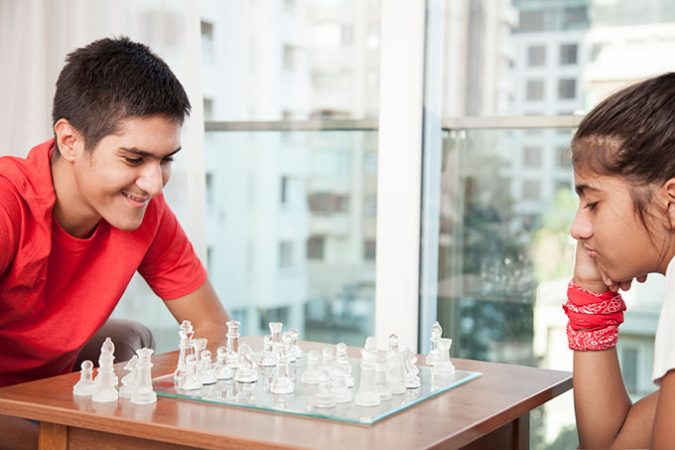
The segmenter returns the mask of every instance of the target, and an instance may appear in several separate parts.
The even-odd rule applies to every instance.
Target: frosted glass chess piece
[[[426,365],[433,366],[438,359],[439,353],[438,345],[438,341],[442,335],[442,328],[439,322],[437,321],[432,325],[431,332],[431,346],[430,351],[426,359]]]
[[[416,365],[417,360],[417,356],[407,347],[402,353],[403,358],[405,375],[404,380],[405,387],[408,389],[415,389],[421,387],[421,381],[419,375],[419,369]]]
[[[290,353],[291,361],[295,361],[300,359],[303,353],[303,351],[299,344],[299,333],[297,329],[291,328],[288,332],[291,339],[291,351]]]
[[[434,365],[431,373],[438,375],[451,375],[455,373],[455,368],[449,357],[450,349],[452,343],[452,339],[446,338],[440,338],[438,341],[438,346],[439,354],[438,359]]]
[[[93,378],[93,364],[91,360],[86,360],[81,363],[80,379],[73,387],[73,394],[77,396],[91,396],[94,392],[95,388],[95,384]]]
[[[240,336],[239,329],[240,323],[235,320],[231,320],[226,323],[228,329],[226,337],[227,337],[227,364],[231,369],[235,371],[238,367],[239,361],[239,340]]]
[[[403,360],[398,344],[398,337],[394,334],[390,334],[388,341],[388,348],[386,356],[387,369],[386,378],[387,385],[393,395],[400,395],[406,392],[404,381],[405,374]]]
[[[337,404],[336,400],[331,388],[330,375],[327,371],[322,369],[319,376],[318,383],[318,387],[315,393],[310,399],[310,406],[318,408],[328,408],[335,407]]]
[[[263,367],[275,367],[279,362],[279,355],[274,351],[272,338],[269,334],[263,337],[263,351],[260,357],[259,365]]]
[[[131,396],[131,402],[135,404],[149,404],[157,402],[157,396],[153,389],[151,369],[153,365],[150,358],[155,350],[148,348],[142,348],[136,351],[138,357],[138,361],[135,368],[136,376],[135,388]]]
[[[317,384],[319,380],[321,368],[321,365],[318,352],[313,350],[308,352],[307,361],[307,366],[301,377],[301,381],[306,384]]]
[[[227,364],[227,348],[222,346],[217,349],[215,370],[216,374],[216,378],[219,380],[228,380],[233,378],[233,371]]]
[[[289,366],[290,364],[290,346],[291,338],[286,332],[282,337],[282,344],[280,349],[279,362],[276,369],[276,373],[270,385],[270,392],[274,394],[289,394],[295,392],[295,386],[293,381],[290,376]]]
[[[203,386],[204,385],[208,385],[215,384],[217,380],[215,374],[213,370],[212,355],[209,350],[202,350],[199,354],[200,357],[197,368],[198,376]]]
[[[378,406],[381,402],[380,395],[377,389],[376,382],[376,357],[371,350],[365,348],[361,350],[362,356],[360,366],[360,374],[358,391],[355,397],[355,404],[361,406]]]
[[[335,366],[333,370],[332,379],[333,388],[333,392],[336,402],[340,403],[344,403],[352,401],[353,396],[351,391],[347,385],[347,380],[345,370],[342,366]]]
[[[198,362],[194,354],[189,354],[186,358],[186,375],[182,387],[183,390],[198,390],[202,388],[202,384],[199,378],[197,368]]]
[[[194,333],[193,326],[189,320],[183,320],[179,327],[179,334],[180,338],[179,347],[179,353],[177,366],[174,372],[174,386],[178,389],[180,389],[186,374],[186,369],[185,358],[193,350],[192,340]]]
[[[196,338],[192,340],[193,347],[193,351],[195,356],[198,362],[201,358],[201,354],[206,348],[208,344],[208,339],[206,338]]]
[[[281,333],[283,326],[283,322],[269,322],[268,327],[269,325],[270,334],[272,342],[273,352],[279,356],[281,344]]]
[[[386,354],[377,350],[375,353],[375,373],[376,387],[381,399],[382,400],[386,400],[391,399],[392,393],[387,382],[387,375],[388,367]]]
[[[376,340],[374,336],[368,336],[365,341],[364,345],[363,350],[369,353],[375,358],[377,353],[377,345]]]
[[[125,399],[130,399],[134,390],[136,387],[136,369],[138,361],[138,356],[134,355],[126,364],[123,369],[128,372],[121,380],[121,386],[119,390],[119,397]]]
[[[354,386],[354,379],[352,375],[352,369],[347,353],[347,348],[346,344],[342,343],[338,343],[336,346],[336,361],[335,363],[336,367],[341,367],[345,373],[345,382],[347,387],[350,388]]]
[[[235,381],[242,383],[253,383],[257,381],[256,364],[253,358],[253,352],[249,345],[243,342],[239,349],[239,356],[238,369],[236,372],[234,377]]]
[[[333,347],[324,347],[322,350],[321,369],[332,375],[332,370],[334,366],[335,362],[335,356],[334,352]]]
[[[108,336],[101,347],[101,353],[99,357],[99,368],[95,383],[95,389],[92,397],[92,401],[97,402],[109,402],[116,401],[119,395],[116,388],[117,380],[114,370],[113,364],[114,358],[114,344]]]

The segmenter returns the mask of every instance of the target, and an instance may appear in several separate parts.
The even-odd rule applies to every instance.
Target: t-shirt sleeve
[[[0,277],[5,272],[12,262],[18,247],[21,218],[21,211],[20,202],[13,189],[13,185],[0,177]]]
[[[203,285],[207,278],[206,271],[174,214],[163,201],[159,208],[159,221],[156,235],[138,270],[156,294],[164,300],[175,299],[191,293]]]

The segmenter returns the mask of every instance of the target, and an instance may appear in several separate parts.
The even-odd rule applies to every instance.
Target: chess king
[[[26,158],[0,157],[0,362],[0,387],[69,372],[83,359],[96,360],[102,339],[111,335],[117,346],[116,362],[131,358],[133,350],[153,345],[148,328],[134,322],[107,320],[136,270],[140,273],[178,321],[191,320],[196,333],[215,345],[224,342],[228,316],[215,293],[202,266],[184,232],[161,193],[170,176],[172,160],[181,149],[180,132],[191,106],[185,91],[168,66],[147,47],[126,38],[101,39],[70,53],[57,81],[53,105],[53,137],[31,149]],[[35,431],[35,425],[0,416],[0,447],[35,446],[35,441],[20,439],[11,442],[12,436]],[[84,356],[89,347],[96,353]]]

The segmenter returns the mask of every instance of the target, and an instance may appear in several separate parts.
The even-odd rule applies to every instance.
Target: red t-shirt
[[[166,300],[180,297],[195,291],[206,281],[206,272],[174,215],[161,194],[154,197],[148,205],[142,224],[135,231],[121,231],[101,220],[91,237],[84,239],[76,238],[66,233],[52,216],[55,196],[51,175],[50,156],[54,148],[53,139],[33,148],[26,159],[6,156],[0,158],[0,386],[13,384],[65,373],[71,370],[79,350],[108,318],[118,302],[134,273],[138,270],[158,296]]]

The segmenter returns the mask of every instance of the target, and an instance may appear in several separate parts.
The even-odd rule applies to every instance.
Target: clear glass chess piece
[[[426,359],[426,365],[433,366],[438,359],[439,354],[438,345],[438,341],[442,335],[442,328],[439,322],[437,321],[432,325],[431,332],[431,339],[430,337],[431,345],[430,351]]]
[[[186,391],[193,390],[197,390],[201,389],[202,385],[198,375],[197,368],[198,362],[194,354],[189,354],[186,358],[186,374],[185,379],[182,384],[182,389]]]
[[[450,350],[452,342],[452,339],[446,338],[440,338],[438,341],[438,346],[439,354],[438,359],[434,365],[432,373],[439,375],[451,375],[455,373],[455,368],[449,357]]]
[[[184,379],[186,370],[185,359],[187,354],[191,352],[193,348],[192,341],[194,334],[193,326],[189,320],[183,320],[179,327],[179,334],[180,338],[179,345],[179,353],[177,366],[174,372],[174,384],[176,388],[180,388],[180,385]]]
[[[291,339],[291,350],[290,354],[291,358],[291,361],[295,361],[300,359],[303,353],[303,351],[299,344],[299,331],[295,328],[290,328],[288,332]]]
[[[306,384],[317,384],[319,380],[320,375],[321,365],[318,352],[313,350],[308,353],[307,360],[307,366],[301,377],[301,381]]]
[[[233,378],[233,371],[227,364],[227,357],[228,355],[226,347],[221,346],[217,348],[216,364],[215,368],[216,374],[216,378],[219,380],[228,380]]]
[[[249,345],[245,343],[242,343],[239,349],[239,358],[238,369],[235,374],[234,379],[240,383],[253,383],[257,381],[256,364],[253,358],[253,352]]]
[[[377,388],[376,381],[376,357],[371,350],[364,348],[361,350],[362,356],[360,366],[359,388],[354,400],[356,405],[363,406],[378,406],[381,402],[380,395]]]
[[[95,387],[93,376],[93,364],[91,360],[86,360],[81,363],[80,379],[73,387],[73,394],[77,396],[90,396],[94,393]]]
[[[131,396],[131,402],[135,404],[149,404],[157,402],[157,396],[153,389],[151,369],[153,365],[150,358],[155,350],[148,348],[142,348],[136,351],[138,357],[138,361],[135,368],[136,378],[135,388]]]
[[[310,399],[310,406],[317,408],[331,408],[336,406],[337,404],[335,397],[332,391],[330,380],[330,376],[328,372],[322,369],[320,372],[318,383],[318,387],[315,393]]]
[[[352,369],[351,364],[348,357],[346,344],[342,343],[338,343],[336,346],[336,360],[335,365],[342,368],[345,373],[345,381],[348,388],[354,387],[354,379],[352,375]]]
[[[208,385],[215,384],[217,380],[215,374],[213,370],[212,355],[209,350],[203,350],[199,353],[200,359],[198,365],[198,376],[203,386],[204,385]]]
[[[274,394],[289,394],[295,392],[295,385],[290,376],[289,366],[290,362],[289,359],[291,337],[286,333],[284,333],[280,350],[280,357],[275,376],[272,380],[270,387],[270,392]]]
[[[119,390],[119,397],[125,399],[130,399],[133,392],[136,387],[136,368],[138,361],[138,356],[134,355],[126,364],[123,369],[128,372],[121,380],[121,386]]]
[[[275,367],[279,362],[279,355],[274,351],[272,338],[269,334],[263,337],[263,351],[260,357],[259,365],[263,367]]]
[[[388,348],[386,356],[386,363],[387,367],[386,376],[386,383],[392,394],[397,395],[404,394],[406,390],[404,382],[405,373],[404,372],[404,365],[401,353],[399,349],[397,335],[391,334],[388,340]]]
[[[404,380],[405,387],[408,389],[415,389],[421,387],[421,381],[419,375],[419,369],[416,364],[417,362],[417,356],[407,347],[402,353],[404,364],[405,377]]]
[[[347,385],[346,373],[343,367],[339,366],[335,366],[333,370],[332,379],[333,392],[336,402],[340,403],[344,403],[351,402],[353,396],[351,391]]]
[[[95,382],[95,389],[92,395],[92,401],[101,403],[116,401],[119,396],[116,386],[118,381],[113,369],[114,354],[114,344],[108,336],[101,347],[101,353],[99,357],[99,367],[97,376]]]

